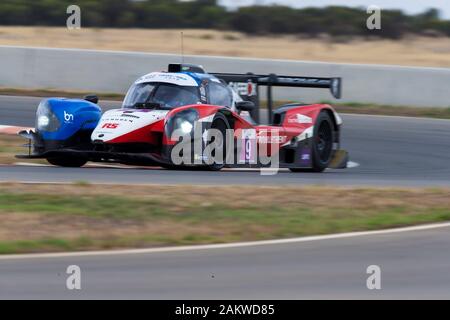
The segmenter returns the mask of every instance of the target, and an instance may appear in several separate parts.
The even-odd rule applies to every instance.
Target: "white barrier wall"
[[[197,56],[185,56],[185,62],[203,65],[209,72],[237,72],[272,73],[290,75],[334,77],[339,76],[343,78],[343,102],[369,102],[379,104],[450,107],[450,69],[438,68],[424,68],[389,66],[344,64],[258,59]],[[82,50],[70,49],[26,48],[0,46],[0,87],[23,88],[46,88],[82,91],[125,93],[130,84],[138,77],[152,71],[166,70],[168,63],[180,62],[180,56],[176,55]],[[292,89],[280,88],[275,90],[275,99],[284,100],[296,100],[310,102],[326,100],[333,101],[331,94],[325,90],[311,89]]]

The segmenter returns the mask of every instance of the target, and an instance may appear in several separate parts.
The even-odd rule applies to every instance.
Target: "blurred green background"
[[[438,9],[429,9],[418,15],[408,15],[399,10],[383,10],[383,29],[375,32],[367,29],[366,24],[367,14],[365,8],[353,8],[334,6],[322,8],[311,8],[297,9],[285,6],[253,6],[241,7],[236,10],[229,10],[214,0],[179,1],[175,0],[144,0],[140,1],[122,0],[2,0],[0,4],[0,25],[64,26],[67,18],[66,10],[69,5],[75,4],[82,8],[82,26],[91,27],[145,28],[202,28],[238,31],[256,35],[269,34],[300,34],[312,36],[323,33],[329,34],[333,36],[376,36],[386,38],[400,38],[407,34],[421,34],[436,36],[442,35],[450,36],[450,21],[440,19]]]

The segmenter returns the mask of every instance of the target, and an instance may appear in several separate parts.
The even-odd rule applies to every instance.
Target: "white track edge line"
[[[390,234],[428,230],[440,228],[450,227],[450,222],[438,223],[407,227],[379,230],[343,233],[326,235],[301,237],[285,239],[269,240],[221,244],[199,245],[168,247],[151,248],[145,249],[129,249],[105,251],[94,251],[76,252],[54,253],[30,254],[16,254],[0,256],[0,260],[32,259],[47,258],[83,257],[96,256],[109,256],[139,254],[164,253],[190,251],[237,248],[246,247],[253,247],[267,245],[276,245],[307,242],[357,237]]]

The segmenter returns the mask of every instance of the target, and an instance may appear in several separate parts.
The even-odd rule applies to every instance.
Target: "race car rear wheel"
[[[228,121],[224,115],[220,113],[217,113],[211,125],[211,129],[215,129],[221,131],[221,136],[216,137],[209,143],[214,145],[214,149],[217,150],[222,149],[222,155],[223,155],[222,159],[216,159],[221,160],[205,167],[209,170],[216,171],[220,170],[224,167],[227,153],[226,144],[226,130],[230,128]],[[215,152],[212,152],[213,160],[216,156]],[[209,137],[207,141],[210,141]]]
[[[47,161],[51,164],[56,166],[65,167],[80,167],[84,166],[87,162],[87,160],[83,158],[80,158],[75,157],[71,158],[47,158]]]
[[[316,123],[314,127],[314,134],[312,138],[312,148],[311,152],[312,162],[312,168],[308,169],[293,168],[289,169],[294,172],[323,172],[327,168],[331,161],[333,156],[334,128],[332,120],[328,112],[322,111],[317,118]]]

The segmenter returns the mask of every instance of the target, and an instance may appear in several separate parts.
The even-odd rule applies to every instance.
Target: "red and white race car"
[[[348,158],[348,153],[340,149],[341,118],[329,104],[303,104],[295,103],[278,107],[272,112],[272,87],[280,86],[330,89],[334,97],[339,98],[341,94],[341,78],[318,78],[270,75],[206,73],[200,65],[170,64],[168,72],[154,72],[141,77],[131,86],[120,109],[110,110],[102,114],[96,95],[78,99],[51,98],[42,100],[37,111],[35,130],[23,131],[18,134],[30,140],[29,151],[27,155],[18,155],[19,158],[44,158],[54,165],[73,167],[83,166],[88,161],[117,163],[137,165],[161,166],[166,168],[195,167],[216,170],[226,167],[264,167],[276,165],[281,168],[288,168],[294,171],[309,171],[322,172],[326,167],[345,168]],[[258,125],[259,114],[259,86],[267,86],[269,119],[267,125]]]

